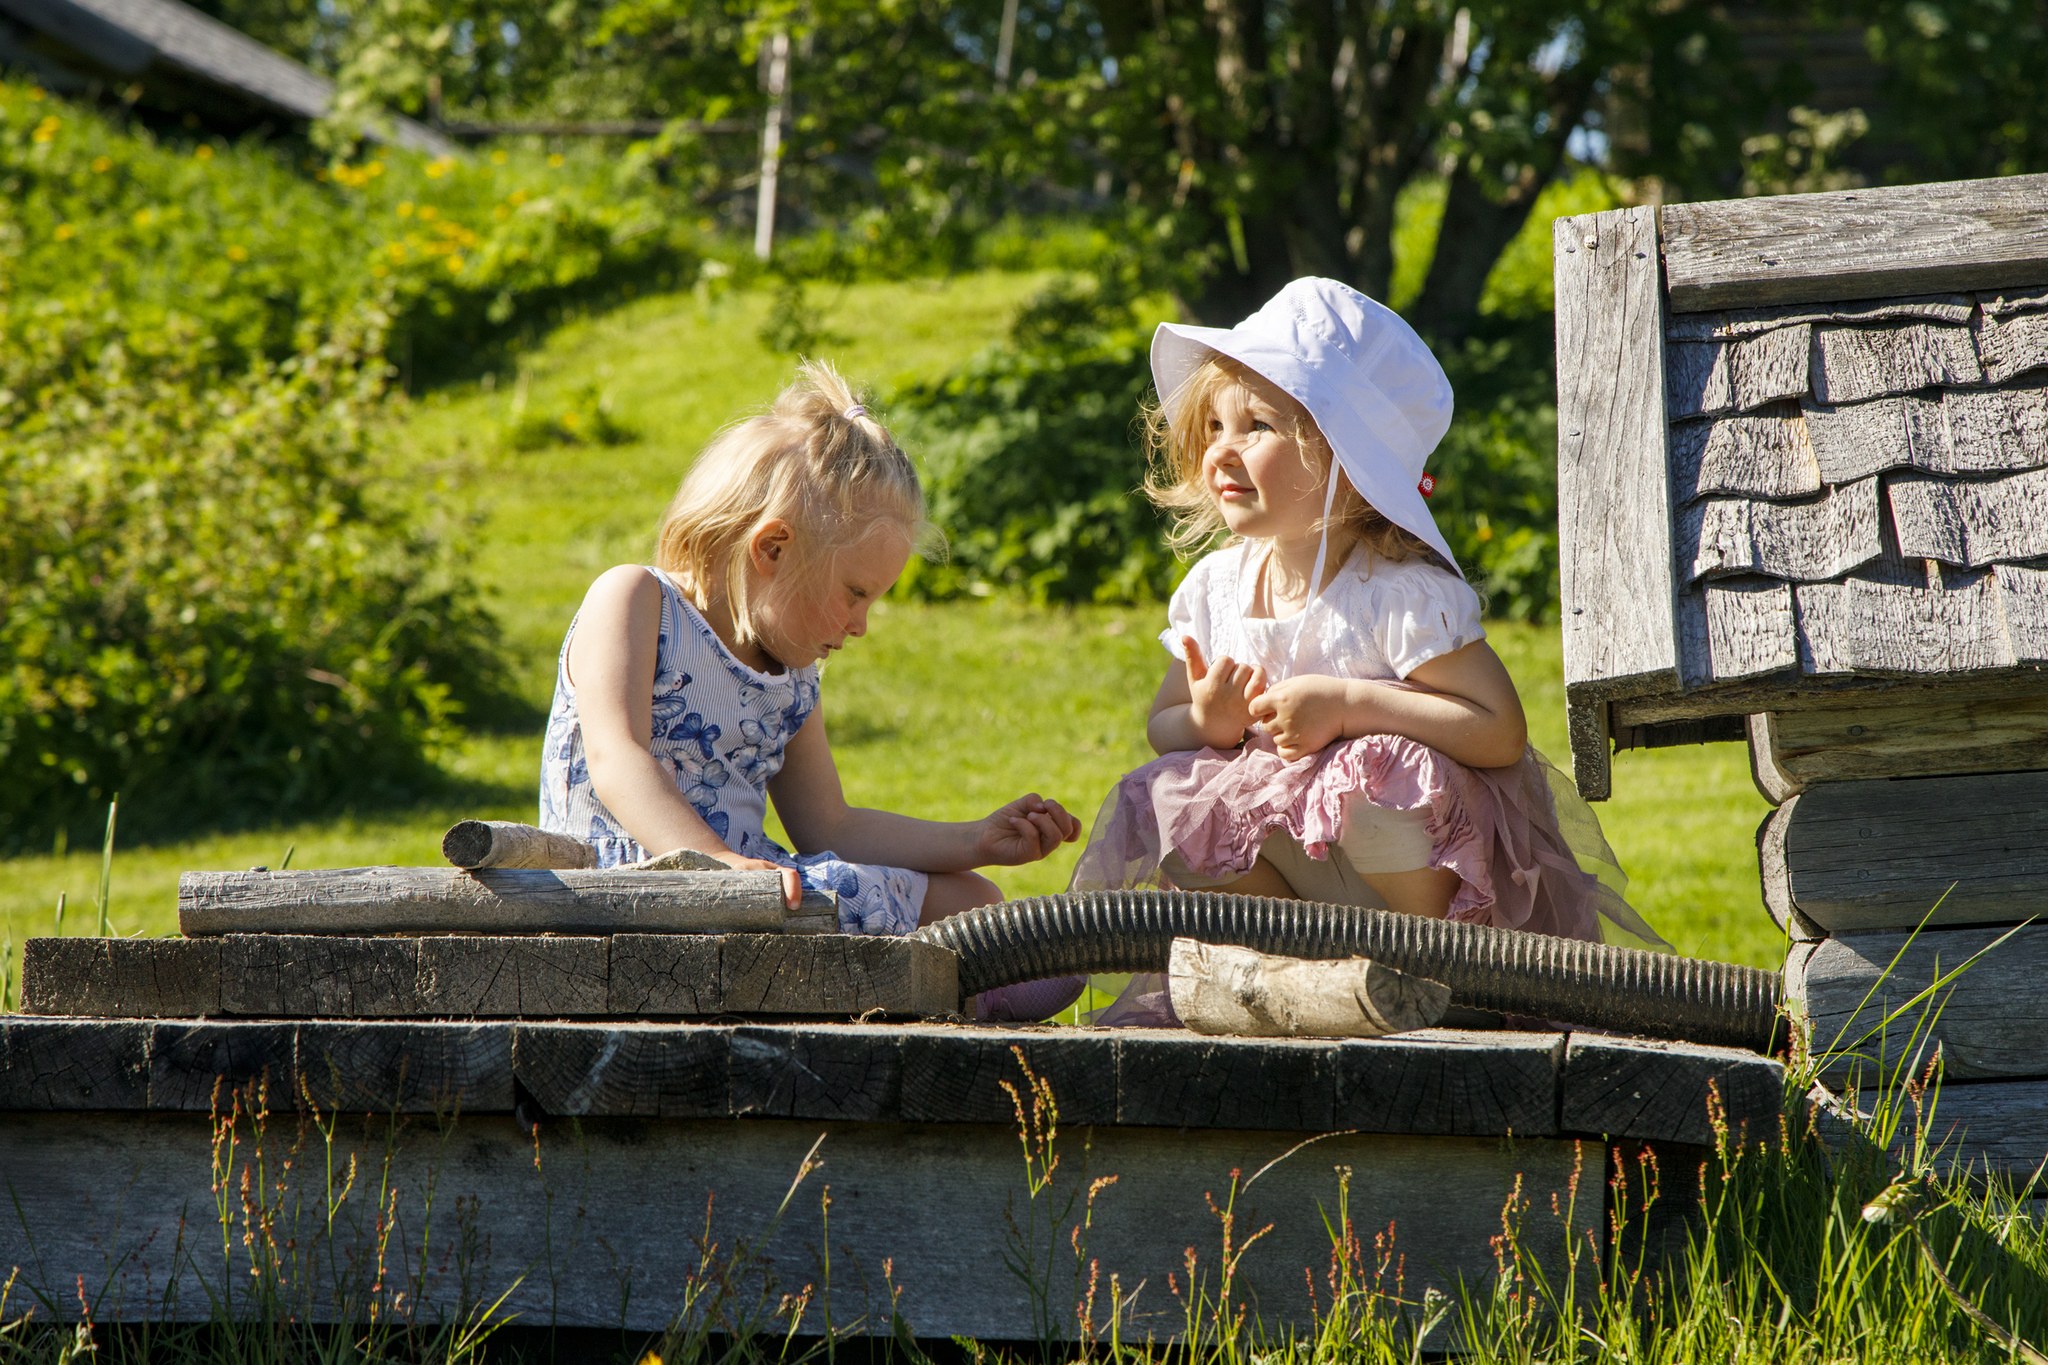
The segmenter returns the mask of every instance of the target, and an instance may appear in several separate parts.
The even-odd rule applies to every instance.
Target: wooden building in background
[[[1556,223],[1562,593],[1566,676],[1576,779],[1591,800],[1608,795],[1614,749],[1717,738],[1748,742],[1758,786],[1777,807],[1758,833],[1764,902],[1789,935],[1786,991],[1807,1012],[1831,1082],[1863,1089],[1940,1051],[1944,1083],[1935,1122],[1952,1158],[2025,1179],[2048,1157],[2048,996],[2033,985],[2048,966],[2048,927],[2026,923],[2048,909],[2048,175],[1613,211]]]

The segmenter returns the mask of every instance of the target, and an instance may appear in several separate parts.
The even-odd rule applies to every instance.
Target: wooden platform
[[[1567,1239],[1602,1241],[1608,1143],[1712,1142],[1711,1092],[1734,1124],[1774,1132],[1783,1081],[1777,1062],[1739,1051],[1584,1035],[1434,1031],[1370,1041],[1236,1040],[1179,1033],[942,1025],[101,1020],[13,1016],[0,1021],[1,1256],[74,1316],[79,1275],[100,1295],[96,1316],[207,1317],[209,1294],[257,1292],[237,1206],[225,1256],[213,1202],[222,1133],[212,1115],[262,1078],[270,1111],[261,1133],[243,1116],[229,1166],[267,1161],[280,1248],[290,1241],[305,1317],[357,1313],[363,1288],[332,1267],[361,1266],[377,1221],[360,1189],[327,1231],[325,1173],[354,1152],[364,1187],[397,1191],[389,1284],[405,1284],[415,1312],[439,1316],[518,1284],[506,1307],[557,1324],[661,1328],[680,1310],[709,1217],[721,1257],[751,1247],[735,1281],[774,1295],[818,1283],[829,1185],[833,1322],[886,1333],[889,1286],[914,1332],[1009,1338],[1076,1334],[1073,1234],[1099,1177],[1086,1249],[1100,1271],[1096,1320],[1105,1323],[1111,1273],[1128,1303],[1124,1331],[1178,1334],[1189,1247],[1210,1289],[1236,1171],[1235,1244],[1271,1223],[1241,1264],[1234,1294],[1274,1327],[1307,1323],[1311,1278],[1322,1295],[1333,1249],[1323,1221],[1346,1207],[1363,1248],[1390,1233],[1410,1302],[1425,1288],[1491,1283],[1504,1207],[1520,1222],[1527,1255],[1554,1269]],[[1035,1075],[1058,1106],[1054,1185],[1035,1205],[1025,1188],[1017,1095],[1030,1114]],[[1049,1269],[1052,1323],[1007,1268],[1021,1237]],[[773,1215],[821,1134],[817,1168],[779,1221]],[[805,1326],[822,1328],[823,1301],[812,1299]]]

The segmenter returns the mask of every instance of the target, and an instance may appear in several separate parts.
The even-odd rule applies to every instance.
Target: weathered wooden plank
[[[1937,926],[2015,922],[2048,907],[2048,773],[2035,772],[1823,784],[1780,807],[1770,819],[1782,822],[1789,901],[1830,934],[1867,929],[1905,929],[1923,922]]]
[[[2002,384],[2018,375],[2048,367],[2048,312],[2010,313],[2002,317],[1986,311],[1978,317],[1974,326],[1976,343],[1985,378],[1992,384]]]
[[[2004,667],[1936,678],[1910,676],[1840,675],[1825,678],[1796,675],[1759,681],[1718,684],[1686,693],[1649,694],[1615,700],[1610,707],[1618,735],[1643,728],[1745,715],[1761,711],[1823,710],[1870,704],[1882,698],[1903,704],[1918,699],[1933,700],[1946,696],[1964,697],[2041,696],[2048,680],[2037,667]]]
[[[1662,315],[1655,214],[1648,207],[1559,219],[1554,226],[1559,407],[1560,562],[1565,673],[1567,684],[1677,684],[1677,649],[1674,621]]]
[[[609,1007],[613,1014],[652,1016],[703,1016],[720,1013],[725,1007],[719,976],[721,937],[665,934],[643,935],[620,934],[610,939],[609,974]]]
[[[1990,1083],[1944,1085],[1925,1125],[1930,1148],[1937,1150],[1939,1163],[1969,1173],[2019,1183],[2035,1178],[2048,1154],[2048,1081],[2002,1081]]]
[[[584,869],[597,867],[596,850],[586,842],[517,822],[466,820],[455,823],[443,837],[442,852],[453,866],[465,869],[499,868]]]
[[[247,933],[223,935],[219,940],[221,1012],[233,1016],[287,1018],[310,1017],[362,1018],[419,1016],[433,1012],[419,990],[419,939]]]
[[[1667,348],[1667,411],[1671,420],[1733,412],[1750,412],[1773,403],[1801,399],[1810,392],[1812,327],[1801,323],[1737,339],[1706,342],[1672,342]]]
[[[833,1124],[819,1148],[820,1124],[806,1120],[596,1120],[528,1129],[509,1118],[461,1117],[446,1140],[431,1124],[337,1135],[334,1160],[389,1177],[358,1185],[329,1221],[323,1160],[278,1169],[289,1132],[245,1130],[232,1159],[253,1166],[260,1145],[279,1184],[271,1230],[281,1262],[252,1277],[249,1247],[230,1234],[225,1255],[171,1256],[181,1234],[215,1236],[209,1126],[205,1117],[27,1114],[0,1127],[0,1202],[36,1252],[15,1292],[75,1317],[79,1276],[97,1289],[95,1320],[207,1320],[223,1306],[244,1315],[266,1294],[296,1321],[364,1320],[373,1298],[387,1315],[403,1290],[402,1321],[468,1320],[505,1292],[498,1314],[565,1327],[659,1332],[676,1320],[705,1281],[675,1273],[711,1248],[747,1247],[747,1256],[719,1251],[709,1271],[730,1294],[721,1307],[771,1329],[817,1333],[827,1325],[822,1293],[798,1322],[772,1316],[781,1296],[816,1284],[830,1231],[832,1329],[886,1337],[899,1319],[918,1337],[1020,1340],[1080,1336],[1075,1310],[1098,1268],[1094,1321],[1106,1331],[1111,1278],[1130,1297],[1117,1328],[1131,1339],[1173,1340],[1188,1320],[1167,1276],[1186,1294],[1190,1248],[1200,1293],[1218,1293],[1222,1233],[1212,1208],[1234,1206],[1240,1255],[1231,1290],[1265,1331],[1308,1330],[1332,1250],[1324,1216],[1342,1204],[1360,1235],[1392,1229],[1408,1298],[1489,1282],[1498,1273],[1489,1241],[1512,1199],[1526,1275],[1560,1283],[1565,1246],[1600,1246],[1602,1148],[1569,1141],[1340,1134],[1297,1151],[1295,1134],[1096,1128],[1085,1144],[1061,1131],[1052,1186],[1042,1203],[1027,1199],[1016,1131],[1008,1125]],[[1029,1218],[1049,1262],[1037,1295],[1020,1284],[1001,1250],[1002,1228]],[[386,1287],[370,1295],[380,1245],[388,1249]],[[404,1236],[380,1236],[379,1212],[393,1210]]]
[[[1472,1135],[1498,1133],[1540,1137],[1558,1132],[1558,1075],[1566,1034],[1434,1029],[1406,1037],[1417,1046],[1402,1046],[1393,1038],[1342,1043],[1330,1054],[1336,1088],[1330,1122],[1337,1128],[1362,1131]]]
[[[1712,682],[1757,677],[1798,667],[1798,658],[1791,586],[1779,581],[1738,579],[1692,585],[1681,595],[1679,604],[1684,646],[1683,673],[1686,687],[1698,687]]]
[[[724,1118],[732,1113],[729,1073],[732,1030],[718,1027],[639,1023],[521,1023],[513,1027],[512,1066],[516,1081],[544,1115],[581,1118],[595,1116],[682,1118]]]
[[[1308,960],[1182,938],[1171,944],[1167,977],[1174,1013],[1188,1029],[1200,1034],[1258,1037],[1376,1037],[1430,1027],[1442,1020],[1451,998],[1448,987],[1362,958]]]
[[[1619,1138],[1663,1139],[1707,1145],[1716,1141],[1718,1124],[1760,1139],[1774,1133],[1783,1098],[1784,1067],[1774,1059],[1737,1049],[1613,1036],[1573,1034],[1566,1048],[1561,1071],[1560,1125],[1567,1131],[1600,1132]]]
[[[1997,565],[1989,575],[1997,584],[1999,602],[2008,643],[2016,662],[2024,665],[2048,663],[2048,572],[2039,567],[2016,565]],[[2007,766],[2030,767],[2048,765],[2016,762]]]
[[[1681,312],[2038,285],[2048,253],[2048,176],[2030,176],[1672,205],[1662,209],[1663,248],[1672,309]]]
[[[1970,297],[1952,293],[1909,298],[1861,300],[1819,305],[1788,305],[1759,308],[1741,308],[1712,313],[1673,313],[1667,320],[1667,337],[1674,341],[1704,341],[1746,336],[1798,323],[1835,322],[1872,322],[1910,319],[1955,324],[1968,324],[1977,306]]]
[[[719,991],[723,1009],[747,1014],[826,1015],[848,1016],[877,1011],[885,1014],[927,1017],[957,1013],[961,1002],[956,955],[920,940],[883,936],[827,935],[728,935],[720,943]]]
[[[1681,563],[1688,581],[1711,575],[1757,574],[1805,583],[1838,577],[1874,559],[1882,552],[1876,479],[1867,479],[1832,489],[1818,499],[1795,503],[1776,503],[1739,499],[1707,499],[1679,512]]]
[[[1781,793],[1775,801],[1820,783],[1899,777],[1918,777],[2048,768],[2048,699],[2040,696],[1937,696],[1902,703],[1875,702],[1839,708],[1781,712],[1755,718]]]
[[[730,1039],[730,1099],[734,1116],[842,1120],[894,1120],[900,1116],[902,1105],[901,1031],[893,1026],[844,1024],[830,1027],[736,1028]]]
[[[778,874],[771,872],[645,872],[622,869],[578,870],[485,869],[375,867],[301,872],[187,873],[180,877],[179,912],[182,932],[193,936],[243,932],[370,934],[379,933],[459,933],[774,932],[789,919]],[[820,914],[832,898],[816,892],[806,895],[805,912]]]
[[[1110,1124],[1116,1122],[1118,1070],[1114,1038],[1105,1030],[1079,1031],[1051,1029],[981,1028],[901,1026],[902,1118],[907,1122],[980,1122],[1018,1126],[1021,1113],[1028,1116],[1035,1098],[1025,1067],[1049,1091],[1062,1125]]]
[[[601,1015],[610,1012],[609,940],[601,938],[542,936],[484,937],[426,937],[418,940],[418,995],[428,1012],[436,1015],[549,1017]]]
[[[1815,675],[1872,672],[1942,674],[2010,667],[2015,663],[2000,607],[1996,582],[1989,576],[1937,590],[1850,579],[1844,582],[1797,584],[1794,589],[1802,670]]]
[[[2020,314],[2048,310],[2048,286],[2033,288],[2013,288],[1978,294],[1975,299],[1985,314],[2001,319]]]
[[[270,1107],[281,1113],[295,1109],[303,1099],[298,1082],[298,1025],[286,1022],[219,1021],[181,1022],[142,1024],[147,1030],[147,1105],[154,1110],[226,1112],[238,1087],[257,1087]]]
[[[1795,412],[1729,416],[1675,424],[1670,430],[1674,492],[1680,502],[1689,502],[1711,493],[1782,500],[1820,493],[1824,477],[1804,417]]]
[[[0,1016],[0,1112],[75,1109],[140,1109],[148,1103],[148,1024]]]
[[[1574,785],[1582,798],[1590,802],[1607,800],[1611,792],[1611,738],[1608,726],[1609,704],[1603,697],[1585,694],[1593,689],[1567,688],[1567,721],[1573,768]]]
[[[1894,1073],[1917,1074],[1933,1047],[1940,1047],[1945,1078],[1960,1080],[2048,1076],[2048,996],[2039,987],[2048,970],[2048,927],[1940,929],[1923,932],[1854,932],[1836,935],[1787,962],[1787,999],[1801,1003],[1811,1028],[1813,1050],[1830,1084],[1855,1080],[1868,1089]],[[1954,980],[1937,989],[1936,982],[1960,970]]]
[[[1887,491],[1893,525],[1903,554],[1973,569],[1997,561],[2025,560],[2048,556],[2048,468],[1984,480],[1952,481],[1905,474],[1890,481]]]
[[[1949,436],[1939,400],[1921,395],[1904,395],[1839,406],[1810,403],[1804,406],[1804,414],[1820,478],[1830,485],[1853,482],[1890,469],[1914,466],[1937,469],[1949,464],[1946,454]]]
[[[2029,383],[1998,390],[1953,390],[1943,393],[1942,412],[1949,437],[1945,462],[1925,461],[1922,467],[1933,473],[1972,474],[2010,471],[2048,465],[2048,385]]]
[[[1785,855],[1785,835],[1791,815],[1791,808],[1801,797],[1794,793],[1759,824],[1756,836],[1761,892],[1767,911],[1792,942],[1809,943],[1825,937],[1826,930],[1802,913],[1793,902]]]
[[[173,939],[111,939],[31,938],[23,947],[21,1009],[26,1014],[172,1018],[217,1015],[221,1011],[218,945],[211,942]]]
[[[298,1026],[297,1070],[307,1095],[321,1107],[381,1113],[507,1112],[513,1107],[512,1025],[367,1020],[363,1022],[308,1022]]]
[[[1170,1031],[1134,1030],[1120,1044],[1118,1124],[1176,1127],[1222,1127],[1326,1131],[1331,1127],[1334,1100],[1333,1045],[1309,1040],[1265,1039],[1252,1049],[1235,1042]]]
[[[1822,326],[1814,330],[1812,394],[1820,404],[1845,404],[1930,388],[1982,384],[1986,379],[1968,328],[1912,323],[1885,327]]]
[[[1774,741],[1776,716],[1771,713],[1757,713],[1744,717],[1746,743],[1749,754],[1753,782],[1759,792],[1775,806],[1782,803],[1803,789],[1805,783],[1790,774],[1779,760]]]

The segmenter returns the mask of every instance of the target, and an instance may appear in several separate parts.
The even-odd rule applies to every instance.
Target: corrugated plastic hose
[[[1164,972],[1172,939],[1182,937],[1305,958],[1361,956],[1448,985],[1457,1003],[1477,1008],[1648,1036],[1768,1050],[1777,1030],[1783,986],[1779,974],[1738,965],[1356,907],[1219,893],[1176,891],[1097,891],[1011,901],[954,915],[913,935],[957,953],[964,994],[1035,979],[1089,972]]]

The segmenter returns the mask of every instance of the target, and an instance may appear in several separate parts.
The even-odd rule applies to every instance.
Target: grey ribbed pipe
[[[1312,959],[1361,956],[1443,983],[1464,1006],[1644,1035],[1768,1050],[1781,1014],[1782,982],[1779,974],[1743,966],[1497,928],[1461,924],[1357,907],[1215,893],[1172,891],[1101,891],[1011,901],[954,915],[913,935],[957,953],[963,994],[1018,982],[1086,972],[1165,971],[1171,941],[1178,936]]]

